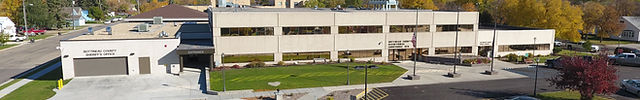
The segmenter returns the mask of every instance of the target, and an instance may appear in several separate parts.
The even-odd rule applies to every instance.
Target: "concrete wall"
[[[497,34],[496,39],[496,47],[492,50],[498,50],[499,45],[515,45],[530,44],[534,44],[533,38],[536,37],[536,44],[549,44],[549,50],[536,50],[534,55],[547,55],[551,54],[554,46],[555,32],[554,30],[497,30],[496,33]],[[478,36],[478,44],[476,45],[483,46],[490,46],[493,38],[494,30],[480,30]],[[523,51],[501,52],[496,52],[495,57],[504,56],[508,54],[513,53],[519,55],[524,55],[527,53],[533,53],[532,49],[531,50]]]
[[[92,41],[60,41],[60,47],[62,59],[63,78],[67,79],[71,78],[75,76],[74,69],[73,58],[89,58],[112,57],[127,57],[128,63],[128,71],[129,75],[139,75],[139,68],[138,57],[150,57],[151,68],[151,74],[162,73],[166,73],[167,68],[164,64],[179,64],[179,59],[175,51],[176,48],[179,44],[179,39],[150,39],[148,40],[114,40]],[[89,56],[83,52],[85,50],[116,50],[113,52],[101,52],[104,53],[114,53],[114,55],[105,55]]]
[[[386,61],[388,57],[388,41],[410,41],[413,35],[413,32],[399,33],[390,33],[390,25],[416,25],[416,12],[362,12],[216,12],[211,16],[214,21],[213,25],[214,43],[216,47],[215,61],[220,61],[220,54],[242,54],[273,53],[275,62],[282,61],[281,54],[288,52],[330,52],[332,61],[338,60],[338,51],[353,50],[382,50],[383,57],[376,57],[376,61]],[[444,12],[420,11],[418,14],[418,24],[423,25],[430,25],[430,32],[418,32],[417,48],[429,48],[433,50],[437,47],[454,47],[455,32],[436,32],[436,25],[472,24],[474,27],[474,31],[468,32],[459,32],[458,46],[473,46],[474,55],[477,50],[476,44],[478,25],[478,12],[460,12],[460,20],[456,23],[457,12]],[[221,36],[220,31],[221,28],[231,28],[233,27],[274,27],[274,35],[270,36]],[[311,35],[282,35],[282,27],[304,27],[306,26],[327,26],[331,28],[331,34]],[[383,33],[349,34],[339,34],[337,28],[341,26],[383,26]],[[410,49],[414,47],[405,47],[401,49]],[[364,59],[374,59],[372,58],[361,58]]]

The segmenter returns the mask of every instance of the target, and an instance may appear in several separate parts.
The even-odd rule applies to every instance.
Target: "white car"
[[[600,46],[592,45],[591,48],[591,52],[596,52],[600,51],[601,47],[600,49]]]
[[[640,80],[634,80],[624,79],[626,80],[622,80],[621,85],[621,89],[626,91],[637,95],[638,96],[640,96]]]
[[[555,41],[554,44],[556,46],[561,46],[565,45],[565,44],[559,41]]]
[[[11,41],[19,42],[20,41],[26,40],[28,38],[25,36],[11,35],[10,34],[8,40]]]

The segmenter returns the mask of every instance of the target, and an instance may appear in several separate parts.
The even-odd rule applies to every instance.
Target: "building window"
[[[413,49],[390,49],[389,52],[389,60],[395,61],[402,60],[413,60]],[[418,51],[418,56],[424,56],[428,55],[428,48],[417,48],[416,51]]]
[[[340,51],[338,52],[339,56],[339,58],[359,58],[376,57],[382,57],[382,51],[380,50],[350,50],[348,54],[346,51]]]
[[[623,37],[634,37],[635,35],[633,31],[629,30],[624,30],[621,35]]]
[[[417,32],[429,32],[430,30],[430,29],[429,25],[419,25],[417,26],[419,27],[415,28],[416,25],[391,25],[390,28],[390,33],[399,33],[406,32],[404,33],[409,32],[415,32],[414,28],[415,29],[417,29]]]
[[[435,31],[440,32],[445,32],[456,31],[456,27],[456,25],[437,25],[437,30]],[[457,30],[460,31],[466,32],[473,31],[474,31],[473,29],[473,25],[459,25],[459,28]]]
[[[454,47],[443,47],[439,48],[435,48],[435,54],[454,54],[455,50]],[[457,48],[459,51],[459,53],[472,53],[472,47],[459,47]]]
[[[261,61],[265,62],[274,61],[274,55],[272,54],[225,54],[223,58],[223,62],[226,63],[239,63],[255,61]]]
[[[529,44],[527,45],[500,45],[498,51],[501,52],[519,51],[538,50],[550,50],[550,44],[538,44],[532,45],[534,44]]]
[[[330,34],[330,27],[326,26],[322,26],[324,27],[283,27],[283,34],[286,35],[305,35],[322,34]]]
[[[382,26],[339,26],[339,32],[340,34],[344,34],[361,33],[382,33]]]
[[[221,28],[221,35],[224,36],[258,36],[269,35],[273,35],[274,33],[274,28],[272,27],[242,27],[238,28]]]
[[[315,58],[321,58],[330,59],[330,52],[326,51],[328,52],[303,52],[287,53],[283,53],[283,60],[289,60],[287,61],[296,60],[313,60]]]

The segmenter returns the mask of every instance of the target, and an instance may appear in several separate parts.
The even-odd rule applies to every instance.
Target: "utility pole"
[[[74,10],[75,6],[75,1],[72,1],[72,8],[70,9],[72,9],[70,13],[71,13],[72,22],[73,30],[77,29],[76,28],[76,25],[75,22],[76,24],[75,20],[76,20],[74,16],[76,14],[74,13],[73,13],[75,9]]]
[[[23,9],[21,10],[23,10],[23,14],[24,26],[23,34],[27,36],[28,37],[29,37],[28,32],[28,27],[26,19],[27,19],[26,10],[25,1],[27,0],[23,0],[22,5],[23,5]]]
[[[538,73],[538,61],[536,61],[535,72],[534,87],[534,98],[537,94],[537,87]],[[535,51],[537,48],[538,50],[537,45],[535,49],[533,49],[533,51],[532,55],[535,55]],[[536,37],[534,37],[534,46],[536,43]]]

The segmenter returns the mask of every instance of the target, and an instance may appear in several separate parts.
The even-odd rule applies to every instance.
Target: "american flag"
[[[417,38],[416,33],[414,33],[411,41],[413,45],[413,47],[416,47]]]

